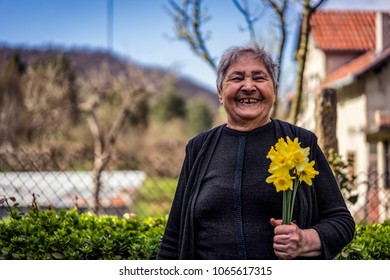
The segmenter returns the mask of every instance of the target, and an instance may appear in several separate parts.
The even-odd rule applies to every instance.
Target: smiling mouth
[[[258,99],[252,98],[242,98],[244,99],[239,99],[238,102],[242,104],[253,104],[263,101]]]

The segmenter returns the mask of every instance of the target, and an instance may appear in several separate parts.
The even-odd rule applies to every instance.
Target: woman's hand
[[[282,224],[282,220],[277,220],[272,217],[270,221],[274,229],[274,240],[273,246],[275,254],[277,257],[285,259],[292,259],[298,257],[306,257],[321,256],[321,242],[318,234],[316,230],[312,229],[307,229],[301,230],[296,224],[286,225]]]

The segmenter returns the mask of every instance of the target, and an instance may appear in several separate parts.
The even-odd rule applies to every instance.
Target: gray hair
[[[223,54],[219,63],[217,70],[217,87],[218,91],[222,90],[222,84],[225,77],[230,66],[234,63],[240,58],[246,55],[251,54],[256,59],[263,63],[271,78],[275,87],[277,86],[277,81],[278,71],[279,67],[277,63],[274,63],[272,58],[270,54],[261,47],[254,43],[250,44],[251,45],[241,47],[239,46],[234,46],[226,50]]]

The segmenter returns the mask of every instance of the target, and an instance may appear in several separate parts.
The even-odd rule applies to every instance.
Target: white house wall
[[[314,47],[314,45],[312,37],[310,37],[309,42],[308,48],[307,61],[305,67],[305,79],[307,82],[309,77],[313,78],[314,76],[318,76],[322,81],[325,77],[326,73],[326,66],[325,55],[323,51]]]
[[[339,154],[346,160],[348,153],[354,153],[355,155],[356,172],[367,172],[367,154],[368,156],[365,129],[366,129],[367,103],[365,94],[361,94],[345,101],[338,102],[337,111],[337,131]],[[338,90],[337,94],[339,100],[341,95],[348,94],[346,91],[351,91],[356,90],[356,86],[348,89]]]
[[[357,174],[356,183],[359,185],[356,191],[358,195],[358,202],[350,208],[353,213],[362,208],[366,203],[366,195],[367,185],[363,182],[366,182],[367,178],[369,147],[366,141],[366,136],[365,131],[366,125],[367,105],[366,96],[362,94],[343,102],[339,102],[337,108],[337,132],[339,153],[344,161],[346,160],[349,153],[355,154],[355,174]],[[338,92],[338,95],[344,94],[348,94],[344,88],[344,92],[342,91]],[[350,87],[348,91],[358,90],[357,87]]]

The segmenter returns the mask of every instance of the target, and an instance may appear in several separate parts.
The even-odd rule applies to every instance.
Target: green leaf
[[[20,257],[21,256],[17,253],[12,253],[12,257],[15,259],[19,259]]]
[[[63,259],[63,256],[59,253],[56,252],[51,254],[55,259]]]

